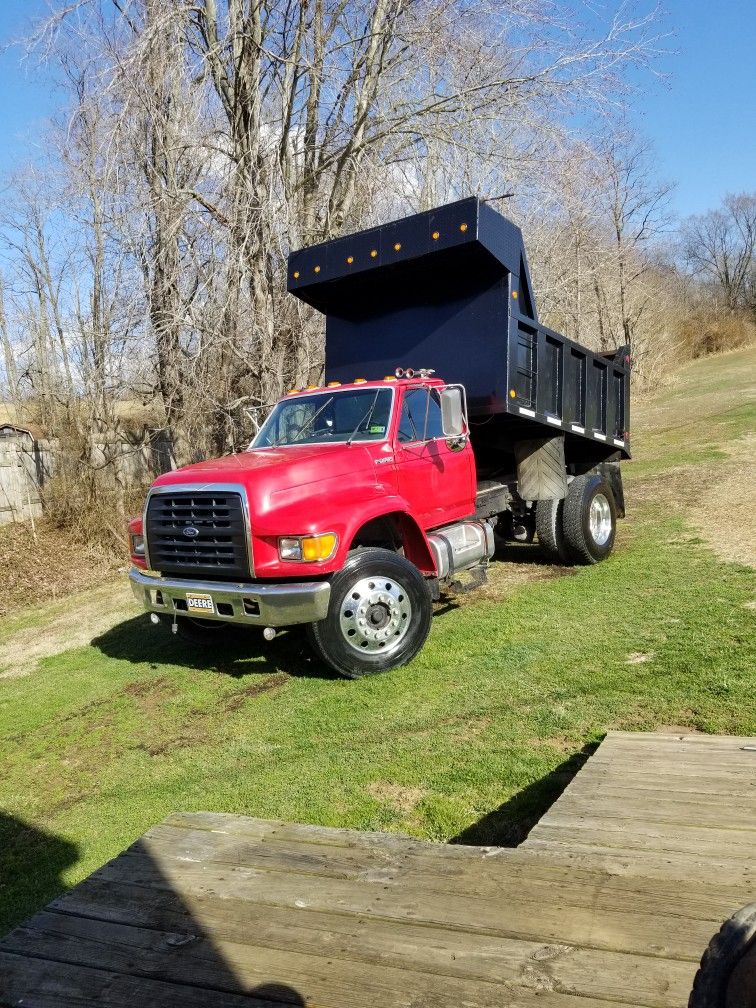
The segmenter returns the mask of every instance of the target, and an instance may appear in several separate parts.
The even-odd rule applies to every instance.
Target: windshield
[[[392,394],[391,389],[368,388],[339,392],[292,396],[278,403],[264,423],[250,447],[259,448],[300,444],[322,444],[352,441],[379,441],[385,439],[389,424]]]

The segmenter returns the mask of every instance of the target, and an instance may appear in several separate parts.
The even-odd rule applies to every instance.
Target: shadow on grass
[[[337,674],[318,662],[311,653],[301,630],[289,630],[281,633],[268,643],[257,628],[222,627],[222,632],[205,643],[189,641],[172,632],[168,618],[155,626],[145,614],[121,622],[93,640],[91,644],[106,656],[139,664],[166,663],[201,670],[210,670],[237,678],[250,675],[265,675],[280,672],[302,677],[332,679],[340,678]]]
[[[533,827],[561,795],[564,790],[582,768],[587,760],[598,749],[598,743],[590,743],[572,755],[544,777],[532,783],[514,795],[498,808],[489,813],[451,839],[449,843],[465,845],[515,847],[520,845]]]
[[[47,901],[64,891],[66,886],[62,879],[63,872],[78,860],[79,851],[75,844],[0,811],[0,937],[16,923]]]
[[[273,979],[251,985],[243,970],[228,962],[215,944],[212,922],[205,921],[201,906],[192,909],[142,838],[129,851],[64,894],[63,872],[78,859],[77,845],[0,812],[0,953],[9,953],[0,964],[0,1005],[39,1004],[80,1003],[80,995],[87,992],[87,1002],[107,1008],[124,1005],[124,995],[132,994],[134,1004],[182,1004],[212,1008],[304,1008],[304,997],[290,984]],[[142,947],[132,937],[140,927],[155,937]],[[108,969],[112,975],[103,984],[99,971]],[[249,974],[259,973],[252,957]],[[30,918],[52,900],[45,913]]]
[[[499,562],[521,564],[548,567],[555,567],[554,561],[548,558],[537,543],[502,542],[498,540],[494,560]]]

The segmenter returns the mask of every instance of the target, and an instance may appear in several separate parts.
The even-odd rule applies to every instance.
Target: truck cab
[[[495,549],[492,528],[475,519],[476,469],[465,416],[462,390],[426,373],[401,375],[293,390],[274,407],[247,451],[223,459],[191,465],[159,477],[148,494],[143,517],[130,522],[132,584],[138,599],[154,614],[168,614],[179,630],[208,637],[228,623],[272,628],[327,619],[334,575],[351,565],[360,575],[351,578],[349,596],[363,579],[365,557],[372,558],[371,577],[379,577],[381,586],[364,585],[353,618],[341,613],[349,640],[356,639],[355,661],[383,665],[405,644],[415,645],[417,634],[403,624],[412,614],[412,582],[419,595],[415,609],[428,609],[437,581],[486,561]],[[448,534],[459,531],[464,558],[456,563]],[[383,553],[391,564],[374,565]]]

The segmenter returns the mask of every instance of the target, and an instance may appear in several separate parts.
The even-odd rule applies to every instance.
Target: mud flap
[[[617,515],[620,518],[625,518],[625,502],[621,471],[619,462],[610,461],[603,463],[597,466],[597,470],[603,477],[610,487],[615,500]]]
[[[568,486],[565,461],[564,436],[558,435],[553,437],[526,440],[515,443],[514,450],[517,463],[518,493],[523,500],[530,501],[563,499],[566,495]]]

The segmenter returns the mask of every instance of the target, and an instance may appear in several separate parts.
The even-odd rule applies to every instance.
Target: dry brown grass
[[[34,524],[16,523],[0,528],[0,574],[4,587],[0,605],[0,616],[41,602],[54,600],[84,589],[102,584],[112,579],[118,570],[126,564],[124,532],[124,554],[119,555],[94,541],[67,535],[51,522],[40,521]]]
[[[680,342],[691,358],[695,359],[756,344],[756,326],[753,321],[744,315],[728,315],[721,311],[714,314],[699,312],[683,322],[679,327]]]
[[[428,790],[423,788],[403,786],[389,781],[376,781],[368,785],[367,790],[370,795],[377,800],[387,804],[398,812],[407,815],[411,814],[419,804],[428,794]]]
[[[756,434],[750,434],[728,446],[729,460],[720,464],[717,477],[701,495],[699,505],[691,511],[691,520],[709,546],[723,559],[756,567]]]
[[[35,669],[40,660],[87,644],[119,622],[140,612],[124,577],[119,582],[102,585],[91,591],[70,595],[64,605],[54,603],[39,607],[31,624],[12,627],[0,643],[0,680],[27,675]],[[39,618],[43,613],[44,622],[41,630]]]

